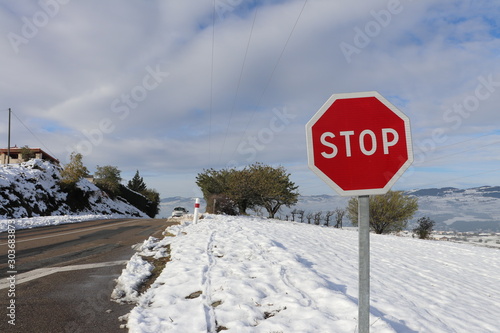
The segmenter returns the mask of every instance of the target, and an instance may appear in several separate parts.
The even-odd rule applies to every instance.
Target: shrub
[[[417,227],[413,229],[413,232],[418,235],[419,239],[425,239],[429,238],[430,234],[432,233],[435,222],[428,217],[423,217],[417,220]]]

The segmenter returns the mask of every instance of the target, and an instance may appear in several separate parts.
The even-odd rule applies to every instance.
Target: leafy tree
[[[413,229],[413,232],[417,234],[420,239],[425,239],[429,238],[430,234],[432,233],[435,222],[428,217],[423,217],[417,220],[417,227]]]
[[[94,181],[97,186],[109,194],[114,197],[119,194],[121,182],[122,180],[121,175],[120,177],[121,171],[117,167],[113,166],[97,166],[96,171],[94,175]]]
[[[238,215],[238,208],[234,201],[223,194],[217,194],[212,196],[214,207],[214,213],[219,214],[233,215]]]
[[[124,185],[120,184],[118,193],[111,195],[118,196],[127,201],[127,202],[146,214],[153,219],[157,215],[159,211],[160,199],[160,195],[156,190],[152,189],[147,189],[139,193],[130,189]]]
[[[29,148],[30,147],[26,145],[20,148],[20,152],[22,157],[22,160],[25,162],[29,161],[31,159],[35,158],[35,153]]]
[[[138,170],[137,170],[133,178],[129,181],[128,180],[127,187],[130,189],[139,193],[141,193],[147,189],[147,187],[142,177],[140,177],[139,172]]]
[[[64,166],[64,167],[61,171],[61,184],[68,186],[72,186],[78,182],[81,179],[89,176],[89,172],[87,168],[83,165],[82,158],[82,154],[78,153],[72,152],[70,156],[70,162]]]
[[[216,170],[212,169],[205,170],[196,176],[196,182],[202,191],[207,204],[207,212],[214,212],[214,199],[225,197],[231,205],[235,205],[239,214],[246,214],[247,209],[261,207],[265,208],[269,214],[269,217],[274,218],[282,205],[289,207],[297,202],[298,193],[296,191],[298,187],[290,181],[289,176],[283,167],[276,168],[259,163],[256,163],[241,170],[231,169]]]
[[[206,211],[209,213],[215,213],[214,206],[214,199],[217,200],[217,196],[222,195],[227,197],[227,193],[229,188],[230,175],[235,169],[224,169],[219,171],[212,169],[206,169],[201,173],[198,174],[196,178],[196,183],[200,188],[203,194],[205,200],[207,204]]]
[[[414,215],[418,208],[418,198],[404,195],[402,191],[390,191],[383,195],[370,196],[369,201],[370,209],[369,213],[370,217],[370,226],[377,234],[381,234],[400,231],[406,228],[409,219]],[[358,201],[356,197],[354,197],[349,200],[347,208],[348,215],[353,225],[358,226]]]
[[[149,217],[154,218],[158,213],[160,209],[160,196],[158,192],[154,189],[149,189],[140,175],[138,169],[133,178],[129,180],[126,188],[122,187],[119,195],[123,197],[132,204],[142,211],[146,213]],[[127,193],[128,192],[124,189],[128,189],[134,192],[141,194],[146,200],[139,199]]]
[[[149,203],[145,212],[149,216],[152,218],[158,214],[160,209],[160,194],[154,189],[145,189],[139,193],[143,194],[149,201]]]
[[[256,175],[249,168],[245,168],[242,170],[237,170],[233,169],[229,170],[227,188],[226,193],[227,197],[231,199],[232,203],[237,206],[239,213],[245,215],[247,209],[255,208],[258,202],[258,197],[257,188],[255,187]]]
[[[255,204],[264,207],[267,211],[270,218],[274,218],[275,215],[279,210],[283,206],[289,207],[297,203],[299,194],[297,191],[298,187],[290,179],[290,174],[287,173],[284,167],[273,167],[259,163],[255,163],[248,168],[252,175],[252,184],[253,192],[255,195]]]

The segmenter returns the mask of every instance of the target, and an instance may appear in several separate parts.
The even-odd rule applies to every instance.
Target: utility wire
[[[431,152],[435,152],[439,150],[440,150],[468,142],[477,140],[487,136],[498,135],[500,134],[498,133],[487,133],[475,137],[449,144],[440,146],[435,147],[437,148],[431,149]],[[425,153],[426,152],[425,150],[420,148],[419,150]],[[413,150],[416,151],[416,149]]]
[[[471,151],[476,151],[480,148],[481,148],[497,144],[500,144],[500,141],[494,141],[494,142],[487,144],[471,148],[454,153],[441,156],[428,160],[424,161],[423,164],[436,161],[437,160],[438,160],[449,157],[462,154]]]
[[[243,61],[241,68],[236,91],[233,102],[228,123],[226,130],[224,139],[220,154],[219,161],[221,160],[228,134],[231,122],[236,106],[237,97],[238,97],[243,74],[247,58],[249,48],[254,29],[255,24],[258,10],[258,7],[256,7],[250,33],[248,39],[246,48]]]
[[[257,103],[257,107],[253,111],[250,116],[250,118],[247,123],[244,131],[238,142],[238,144],[242,142],[247,133],[249,126],[253,119],[255,114],[256,110],[260,105],[265,94],[273,77],[278,66],[283,56],[285,51],[298,23],[306,5],[309,0],[305,0],[297,18],[290,32],[286,41],[276,62],[267,80],[261,95]],[[236,153],[237,147],[232,154]]]
[[[213,90],[214,74],[214,63],[215,29],[215,24],[216,4],[216,0],[213,1],[212,25],[212,39],[211,60],[211,64],[210,87],[210,96],[209,119],[209,141],[208,145],[209,145],[208,149],[209,153],[209,163],[211,163],[212,132],[212,123],[213,101],[213,96],[214,88]]]
[[[433,151],[439,150],[453,146],[471,141],[477,140],[482,138],[486,136],[497,135],[500,133],[488,133],[486,134],[482,134],[482,135],[471,138],[461,141],[453,143],[447,145],[443,145],[435,148]]]
[[[424,189],[437,183],[437,184],[447,182],[455,181],[476,176],[495,172],[500,171],[500,168],[495,169],[486,171],[485,171],[478,173],[470,174],[468,175],[455,178],[443,180],[444,181],[435,181],[431,183],[427,184],[421,185],[421,187],[416,189]]]
[[[13,110],[12,113],[21,124],[35,137],[40,144],[44,147],[46,151],[48,151],[52,156],[57,158],[55,154],[51,152],[49,148],[31,131],[23,122],[16,114]]]

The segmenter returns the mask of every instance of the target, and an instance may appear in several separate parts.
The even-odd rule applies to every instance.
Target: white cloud
[[[481,77],[500,82],[498,55],[500,51],[498,9],[488,1],[410,1],[382,0],[370,3],[343,1],[309,0],[295,26],[304,0],[285,0],[264,3],[225,1],[230,7],[217,7],[214,28],[212,1],[90,1],[61,3],[56,14],[15,52],[8,38],[0,39],[0,53],[5,64],[0,69],[0,108],[11,107],[62,161],[70,148],[87,141],[91,144],[84,161],[92,168],[96,165],[116,165],[125,172],[149,173],[153,184],[162,184],[162,177],[173,179],[179,174],[174,188],[164,185],[158,189],[164,197],[194,186],[194,176],[204,168],[260,161],[291,166],[306,165],[304,125],[332,93],[377,90],[402,109],[411,118],[415,143],[434,141],[435,148],[493,131],[500,91],[497,87],[467,116],[446,111],[474,95]],[[0,4],[0,29],[6,37],[11,31],[22,36],[23,24],[44,9],[37,2]],[[355,44],[358,30],[370,31],[369,42],[347,60],[341,48],[342,43]],[[428,179],[446,179],[446,172],[433,173],[421,166],[405,182],[417,187]],[[478,142],[478,153],[466,161],[471,167],[456,175],[468,177],[475,164],[491,160],[495,145],[484,150]],[[296,117],[280,131],[272,131],[273,111],[285,108]],[[141,93],[148,67],[167,73],[155,88]],[[40,146],[29,132],[19,127],[15,142]],[[317,181],[307,169],[300,171],[300,185],[305,188]],[[438,162],[427,161],[426,167],[452,167],[455,159],[443,159]],[[124,106],[126,96],[136,95],[126,111],[117,111],[116,99]],[[445,130],[446,140],[434,140],[436,128]],[[499,183],[498,174],[491,174],[491,184]],[[5,136],[6,128],[1,126],[0,135]]]

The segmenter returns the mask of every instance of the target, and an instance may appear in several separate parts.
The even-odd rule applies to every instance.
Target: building
[[[29,148],[31,152],[34,156],[34,158],[50,161],[54,163],[59,164],[59,160],[47,153],[40,148]],[[12,164],[24,162],[23,156],[22,151],[23,153],[24,148],[20,148],[16,146],[10,148],[10,163]],[[8,148],[0,148],[0,164],[8,164]]]

